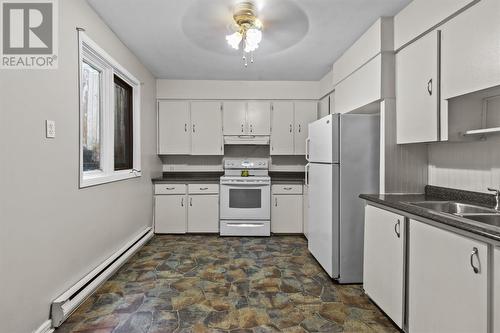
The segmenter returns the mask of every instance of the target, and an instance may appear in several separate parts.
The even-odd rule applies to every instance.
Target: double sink
[[[493,209],[475,205],[451,201],[423,201],[419,202],[409,202],[409,204],[437,212],[456,216],[482,223],[496,227],[500,227],[500,211]]]

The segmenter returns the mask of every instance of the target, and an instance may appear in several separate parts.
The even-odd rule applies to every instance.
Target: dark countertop
[[[219,184],[219,180],[223,173],[224,172],[164,172],[162,177],[152,179],[152,183],[169,183],[176,184],[191,183],[195,184],[208,183],[208,184],[215,183]]]
[[[368,201],[420,217],[421,217],[459,229],[473,233],[496,241],[500,241],[500,229],[486,225],[482,226],[480,222],[472,221],[462,217],[434,211],[409,204],[410,202],[427,201],[458,201],[466,203],[484,206],[490,208],[494,208],[494,201],[493,196],[487,194],[443,188],[431,186],[426,186],[426,194],[361,194],[359,197]]]

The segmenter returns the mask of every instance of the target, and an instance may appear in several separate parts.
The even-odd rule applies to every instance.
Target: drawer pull
[[[480,268],[475,266],[474,261],[474,256],[478,257],[477,258],[478,264],[480,264],[478,252],[478,248],[474,247],[473,248],[472,252],[470,256],[470,261],[471,267],[472,267],[475,274],[477,274],[480,272]]]
[[[285,187],[282,189],[287,190],[291,190],[294,188],[290,187]]]
[[[173,190],[176,188],[174,187],[166,187],[166,190]]]
[[[201,188],[200,186],[200,190],[208,190],[208,187],[205,187]]]

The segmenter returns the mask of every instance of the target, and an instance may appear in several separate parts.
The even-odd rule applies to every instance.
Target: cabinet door
[[[446,99],[495,86],[500,85],[500,22],[499,18],[500,12],[500,0],[482,0],[451,20],[443,26],[442,37],[442,97]]]
[[[494,298],[494,303],[493,307],[494,313],[494,333],[500,333],[500,247],[496,247],[494,250],[494,268],[495,268],[493,280],[494,280],[493,292]]]
[[[229,101],[227,102],[223,102],[223,129],[224,135],[244,135],[247,133],[246,120],[246,102],[238,101]]]
[[[409,234],[409,283],[408,290],[409,332],[415,333],[424,332],[487,332],[488,326],[488,288],[487,283],[488,267],[487,244],[413,220],[411,220]],[[476,274],[474,267],[480,268]]]
[[[188,222],[187,227],[189,233],[219,233],[219,195],[190,195],[188,199],[189,200],[188,207]]]
[[[190,127],[189,102],[185,101],[160,101],[158,105],[158,154],[190,154],[191,143],[190,142],[191,134]]]
[[[404,248],[405,222],[404,217],[372,206],[366,206],[365,213],[364,256],[364,264],[363,277],[364,289],[367,295],[401,328],[403,324],[403,304],[404,258]]]
[[[295,103],[295,124],[294,147],[294,151],[295,155],[305,155],[305,142],[308,136],[308,124],[316,120],[317,120],[317,101],[299,101]]]
[[[272,112],[271,116],[272,120],[271,143],[271,155],[294,155],[294,103],[290,101],[284,102],[274,102],[272,108]]]
[[[274,233],[303,233],[302,222],[302,195],[273,195],[272,199],[271,220],[271,231]]]
[[[248,135],[270,135],[271,107],[270,102],[264,101],[253,101],[248,103],[247,109],[247,113]]]
[[[159,195],[155,196],[155,233],[164,233],[171,234],[169,233],[177,234],[186,233],[186,217],[187,212],[186,201],[186,195]]]
[[[191,152],[192,155],[223,155],[222,119],[221,102],[205,101],[200,101],[198,102],[191,102],[191,109],[192,141]]]
[[[397,140],[398,144],[408,143],[431,142],[439,140],[439,89],[440,85],[438,72],[439,64],[439,32],[432,32],[401,50],[396,56],[396,74]]]

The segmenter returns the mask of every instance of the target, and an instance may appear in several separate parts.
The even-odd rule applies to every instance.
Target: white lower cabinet
[[[494,290],[493,293],[494,297],[493,312],[494,316],[493,321],[494,321],[493,325],[495,333],[500,333],[500,247],[496,247],[494,250],[494,278],[493,276],[494,286],[493,285]]]
[[[410,220],[409,229],[409,250],[408,263],[409,267],[408,304],[408,331],[412,333],[450,332],[470,332],[479,333],[488,331],[488,267],[487,244],[414,220]]]
[[[401,328],[403,328],[404,302],[404,253],[405,217],[400,215],[368,205],[365,210],[364,258],[364,275],[363,279],[365,293]]]
[[[155,224],[155,233],[164,234],[181,234],[186,233],[186,221],[187,215],[186,202],[187,198],[186,194],[168,194],[164,195],[155,195],[155,212],[154,216]]]
[[[219,184],[155,184],[155,233],[164,234],[199,233],[217,233],[219,229]]]
[[[189,199],[188,214],[187,231],[190,233],[219,233],[219,198],[218,194],[190,194]]]
[[[303,222],[302,218],[303,214],[303,204],[302,185],[273,185],[272,188],[271,225],[271,232],[276,233],[303,233]]]

